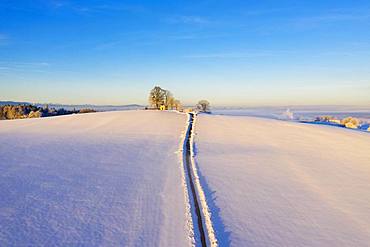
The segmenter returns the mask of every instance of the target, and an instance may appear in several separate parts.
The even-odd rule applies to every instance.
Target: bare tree
[[[157,109],[160,109],[160,106],[165,104],[166,96],[166,90],[165,90],[158,86],[156,86],[150,91],[149,100],[149,104]]]
[[[180,101],[175,99],[174,102],[174,109],[178,110],[182,110],[182,106],[180,102]]]
[[[164,106],[165,104],[166,109],[173,109],[173,104],[175,99],[174,98],[172,94],[169,90],[165,90],[165,101]]]
[[[168,109],[172,109],[170,110],[176,109],[175,104],[176,99],[174,97],[170,97],[167,101],[167,105]]]
[[[210,111],[210,103],[206,100],[202,100],[200,101],[199,101],[196,107],[198,111],[203,112],[209,113]]]
[[[181,110],[182,108],[180,101],[176,99],[175,98],[172,93],[168,90],[163,89],[159,86],[155,86],[150,92],[149,98],[149,102],[150,106],[157,108],[155,109],[160,109],[161,105],[162,106],[166,107],[164,108],[170,110],[176,109],[177,110]]]

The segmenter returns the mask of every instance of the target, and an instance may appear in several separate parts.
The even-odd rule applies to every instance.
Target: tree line
[[[73,114],[82,113],[95,112],[95,110],[91,109],[71,110],[67,110],[63,108],[58,109],[50,108],[46,105],[45,107],[39,107],[34,105],[28,104],[21,104],[19,105],[6,105],[0,106],[0,120],[15,119],[32,118],[36,118],[54,116]]]

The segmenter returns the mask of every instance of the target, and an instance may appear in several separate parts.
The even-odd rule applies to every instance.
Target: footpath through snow
[[[194,244],[197,246],[208,247],[214,247],[218,246],[212,223],[209,209],[206,200],[205,194],[201,185],[194,158],[194,127],[196,120],[196,114],[192,113],[188,113],[188,124],[184,139],[183,151],[184,159],[183,157],[184,177],[185,185],[184,189],[187,196],[187,202],[189,202],[192,224],[192,231],[194,234]]]

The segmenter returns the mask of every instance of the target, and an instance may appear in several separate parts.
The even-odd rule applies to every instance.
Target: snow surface
[[[247,116],[267,118],[275,119],[288,120],[303,120],[312,121],[316,119],[316,117],[323,116],[330,116],[334,117],[338,119],[342,119],[348,117],[354,117],[359,119],[365,122],[370,122],[370,106],[302,106],[277,106],[275,107],[251,107],[229,108],[219,108],[221,107],[212,108],[212,113],[218,115],[241,116]],[[287,115],[287,110],[290,112]]]
[[[141,111],[124,111],[73,115],[48,118],[0,121],[0,246],[190,246],[194,244],[194,234],[182,154],[187,126],[187,115],[170,112]],[[370,134],[332,127],[248,117],[216,116],[199,114],[195,122],[195,132],[190,138],[194,142],[192,163],[195,167],[196,181],[209,238],[223,246],[370,246]]]
[[[199,114],[195,128],[195,157],[202,186],[206,194],[208,205],[212,214],[211,218],[219,245],[244,246],[370,246],[370,134],[325,126],[311,125],[282,121],[249,117],[216,116]]]
[[[180,158],[177,152],[186,123],[186,115],[168,112],[136,111],[111,112],[64,116],[49,118],[0,121],[0,246],[190,246],[193,240],[189,236],[186,199],[182,181],[183,177]]]

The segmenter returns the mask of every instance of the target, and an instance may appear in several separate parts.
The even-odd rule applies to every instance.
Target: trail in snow
[[[210,217],[210,213],[208,208],[203,190],[200,183],[195,164],[194,156],[193,131],[195,119],[195,115],[193,113],[189,113],[188,127],[185,139],[185,148],[184,152],[185,158],[185,172],[187,176],[187,186],[191,190],[187,190],[191,199],[191,203],[194,221],[198,222],[196,226],[196,232],[200,236],[196,236],[196,240],[201,243],[197,244],[203,247],[210,246],[217,246],[217,242],[212,225]]]

